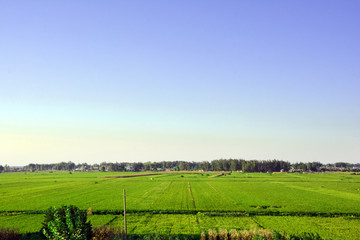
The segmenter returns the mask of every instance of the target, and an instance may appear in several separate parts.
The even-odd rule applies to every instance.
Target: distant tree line
[[[4,171],[9,171],[10,167],[7,165],[4,166],[0,165],[0,173]]]
[[[76,164],[70,161],[71,162],[63,162],[52,164],[34,164],[32,163],[24,167],[24,170],[29,171],[35,171],[54,170],[69,171],[76,170],[74,169],[78,166]]]
[[[22,171],[46,171],[50,170],[67,171],[111,171],[115,172],[130,171],[162,171],[166,170],[177,171],[197,171],[201,170],[206,171],[232,171],[255,172],[278,172],[283,171],[285,172],[292,171],[349,171],[360,172],[360,164],[354,164],[343,162],[339,162],[332,164],[323,164],[319,162],[303,162],[291,163],[287,161],[279,160],[255,160],[233,159],[217,159],[219,160],[197,162],[179,161],[144,162],[121,162],[111,163],[103,162],[99,164],[88,164],[86,163],[76,164],[70,161],[51,164],[29,164],[21,168]],[[0,164],[0,172],[13,170],[7,165],[4,167]]]

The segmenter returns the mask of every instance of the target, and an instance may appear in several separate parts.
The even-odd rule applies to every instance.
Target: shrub
[[[214,229],[209,229],[208,232],[208,239],[211,240],[216,240],[217,238],[217,231]]]
[[[16,240],[20,239],[20,234],[19,234],[17,229],[9,229],[0,227],[0,239],[3,240]]]
[[[266,229],[260,229],[242,230],[238,231],[234,229],[230,230],[229,232],[225,229],[219,229],[218,233],[215,229],[208,229],[208,236],[206,236],[204,231],[201,232],[200,239],[203,240],[242,240],[322,240],[318,233],[309,233],[305,232],[300,234],[292,235],[287,235],[274,231],[276,232]]]
[[[246,230],[240,230],[239,233],[239,239],[244,240],[251,240],[253,237],[253,233],[250,229],[250,231]]]
[[[227,229],[221,229],[220,227],[219,232],[219,239],[224,240],[228,240],[228,233]]]
[[[257,234],[251,239],[254,240],[266,240],[266,238],[264,236]]]
[[[204,231],[202,229],[200,240],[206,240],[206,236]]]
[[[261,229],[259,230],[258,230],[256,234],[260,236],[261,237],[263,237],[263,239],[270,240],[274,239],[273,238],[273,232],[269,230],[265,229]]]
[[[93,215],[93,211],[91,207],[89,209],[88,207],[87,214],[88,215]]]
[[[97,227],[93,228],[93,240],[103,240],[122,239],[125,235],[123,230],[119,228],[115,227],[103,226],[99,226],[101,227]]]
[[[239,233],[236,231],[238,230],[232,229],[229,231],[230,239],[231,240],[238,240],[239,238]]]
[[[85,211],[81,212],[77,207],[70,205],[71,206],[64,205],[59,208],[55,207],[51,207],[47,210],[43,224],[42,232],[47,239],[60,240],[60,239],[79,240],[91,240],[92,236],[91,223],[87,221],[87,216]]]
[[[286,240],[286,237],[282,234],[276,231],[274,231],[273,235],[273,239],[276,240]]]

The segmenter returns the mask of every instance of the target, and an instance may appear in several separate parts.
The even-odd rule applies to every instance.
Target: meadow
[[[123,188],[127,191],[128,234],[148,234],[146,233],[200,235],[201,231],[213,228],[238,229],[248,229],[261,228],[294,234],[305,232],[317,233],[322,237],[328,239],[360,239],[360,176],[340,173],[296,173],[292,174],[282,173],[226,173],[217,177],[211,177],[219,173],[177,173],[121,178],[109,178],[105,176],[131,174],[137,173],[65,172],[37,172],[33,173],[0,173],[0,226],[8,228],[18,228],[21,233],[35,232],[40,230],[44,211],[51,206],[59,206],[63,204],[72,204],[84,210],[91,208],[93,214],[88,216],[94,226],[106,225],[123,227]]]

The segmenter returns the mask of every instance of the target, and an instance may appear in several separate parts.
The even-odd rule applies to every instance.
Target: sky
[[[184,1],[152,1],[38,0],[34,1],[0,0],[0,165],[20,166],[33,163],[52,163],[72,161],[78,163],[168,161],[209,161],[222,158],[253,159],[263,160],[276,159],[292,162],[307,162],[318,161],[324,163],[345,162],[360,163],[360,2],[334,0],[302,1],[269,0],[227,1],[214,0]]]

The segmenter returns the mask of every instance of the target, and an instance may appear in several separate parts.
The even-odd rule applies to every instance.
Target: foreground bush
[[[299,235],[285,235],[280,233],[265,229],[261,229],[243,230],[238,231],[234,229],[228,231],[225,229],[220,229],[217,231],[214,229],[209,229],[207,236],[203,230],[200,237],[201,240],[321,240],[321,238],[318,234],[308,233],[302,233]]]
[[[107,240],[124,239],[125,237],[124,229],[123,231],[122,229],[115,227],[105,226],[101,226],[99,227],[94,227],[92,231],[93,231],[93,240]]]
[[[3,240],[16,240],[20,239],[20,233],[19,235],[18,230],[14,229],[9,229],[0,227],[0,239]]]
[[[47,239],[58,240],[92,240],[92,230],[90,222],[87,222],[87,217],[86,212],[81,212],[77,207],[70,205],[71,206],[64,205],[60,208],[52,207],[48,209],[45,215],[45,219],[43,223],[43,227],[41,231]]]

